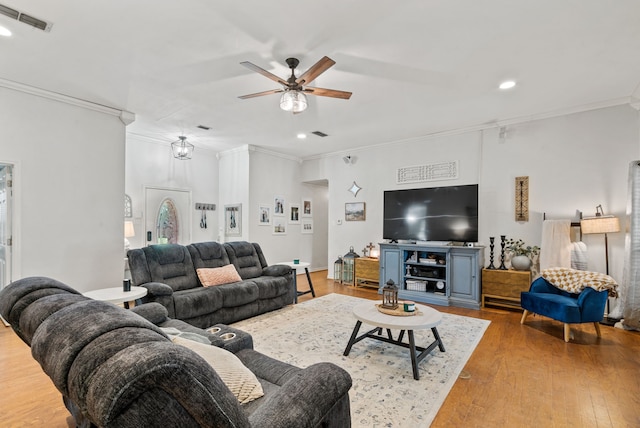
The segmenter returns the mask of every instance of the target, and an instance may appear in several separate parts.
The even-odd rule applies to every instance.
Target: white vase
[[[524,271],[529,270],[531,266],[532,263],[529,257],[524,255],[519,255],[511,258],[511,265],[515,270]]]

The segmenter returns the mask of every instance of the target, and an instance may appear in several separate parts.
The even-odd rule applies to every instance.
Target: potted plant
[[[511,253],[511,266],[517,270],[529,270],[532,263],[532,256],[538,255],[540,250],[538,246],[527,246],[522,239],[508,239],[506,242],[505,251]]]

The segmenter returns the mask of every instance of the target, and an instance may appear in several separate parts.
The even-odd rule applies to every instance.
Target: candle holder
[[[495,237],[490,237],[490,265],[486,268],[490,270],[495,270],[496,268],[494,265],[494,249],[495,245],[494,243]]]
[[[501,263],[499,267],[500,270],[507,270],[507,268],[505,265],[505,254],[506,236],[504,235],[500,235],[501,241],[501,252],[500,259]]]

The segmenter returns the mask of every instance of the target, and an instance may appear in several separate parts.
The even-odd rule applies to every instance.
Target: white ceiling
[[[0,15],[0,23],[15,33],[11,38],[0,37],[0,78],[136,113],[136,121],[127,127],[129,134],[169,143],[183,133],[194,145],[220,151],[248,143],[302,158],[446,131],[544,114],[559,110],[578,110],[590,106],[622,103],[640,95],[640,2],[636,0],[414,0],[392,1],[372,0],[276,1],[164,0],[0,0],[3,4],[54,24],[51,31],[46,33]],[[279,94],[240,101],[239,95],[279,88],[278,84],[238,64],[247,60],[284,78],[289,74],[284,60],[291,56],[300,58],[300,73],[326,55],[338,62],[311,85],[352,92],[350,101],[311,96],[308,110],[296,116],[278,109]],[[324,139],[311,135],[305,140],[297,140],[296,133],[319,130],[330,135]],[[504,79],[517,79],[517,88],[503,92],[496,87]],[[210,132],[198,129],[196,125],[211,126]]]

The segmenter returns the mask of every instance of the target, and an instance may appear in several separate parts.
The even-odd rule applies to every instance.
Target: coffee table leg
[[[441,352],[445,352],[445,348],[443,343],[438,332],[436,327],[432,327],[434,328],[431,328],[433,334],[438,344],[438,346]]]
[[[415,380],[419,380],[418,362],[417,359],[416,348],[414,334],[413,330],[408,330],[409,346],[410,355],[412,364],[413,376]]]
[[[362,324],[362,322],[358,320],[355,326],[347,346],[344,352],[343,356],[348,356],[357,336],[357,334]]]

